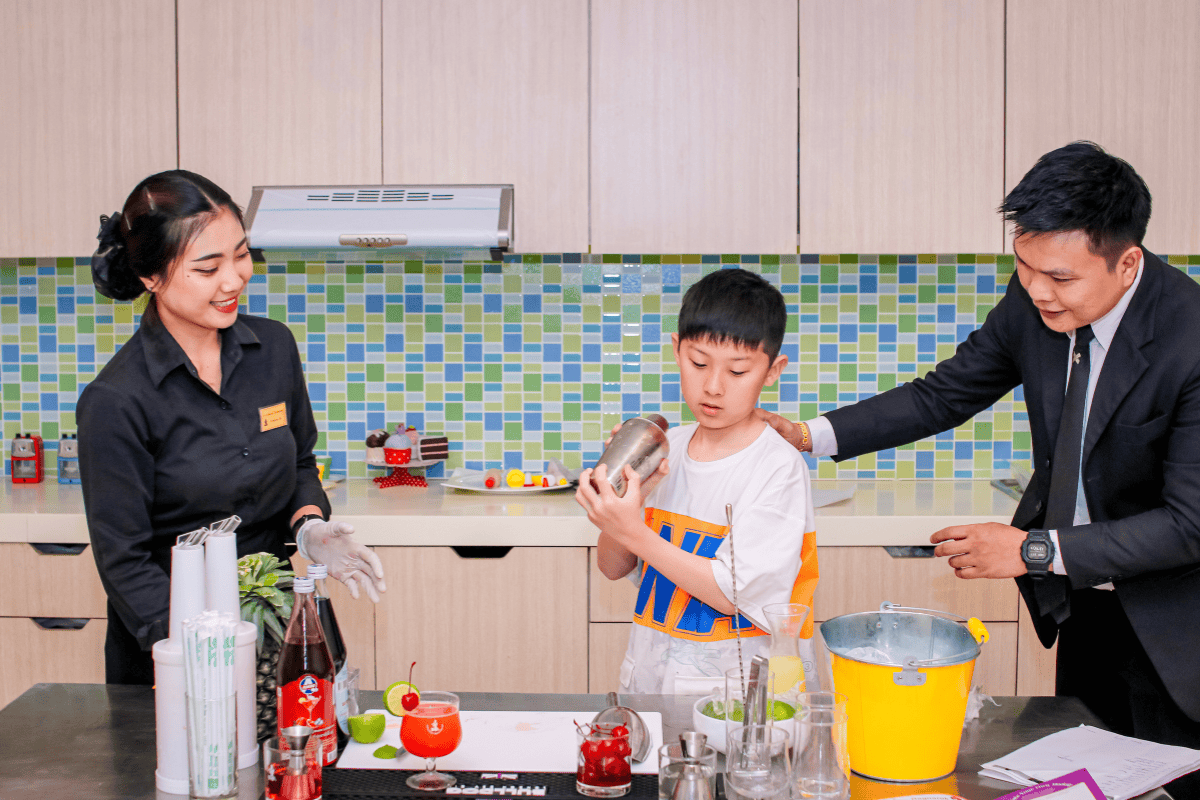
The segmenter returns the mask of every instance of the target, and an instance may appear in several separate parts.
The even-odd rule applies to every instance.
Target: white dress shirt
[[[1143,270],[1143,260],[1139,258],[1138,270],[1134,281],[1115,306],[1101,318],[1091,323],[1094,338],[1090,345],[1089,355],[1091,363],[1087,390],[1084,423],[1085,432],[1095,388],[1107,354],[1119,325],[1140,282]],[[833,456],[837,454],[837,441],[833,427],[827,417],[821,416],[807,422],[812,443],[813,456]],[[1076,503],[1074,525],[1083,525],[1091,522],[1082,487],[1082,458]],[[1057,530],[1050,530],[1049,534],[1055,546],[1053,569],[1055,574],[1066,575],[1059,544]],[[1068,352],[1067,370],[1069,374],[1075,336],[1074,332],[1070,333],[1071,346]],[[1094,587],[1102,589],[1112,589],[1113,585],[1109,583]]]

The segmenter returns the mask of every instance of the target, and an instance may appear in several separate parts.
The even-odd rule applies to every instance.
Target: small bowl
[[[706,735],[708,745],[710,745],[720,753],[725,754],[726,750],[726,723],[724,719],[716,719],[702,714],[702,709],[710,702],[720,699],[721,695],[715,693],[701,698],[694,704],[692,726],[695,731]]]
[[[722,698],[722,694],[714,693],[698,700],[693,707],[693,730],[706,735],[708,744],[714,747],[719,752],[725,755],[727,731],[725,719],[715,719],[703,714],[702,710],[708,703]],[[771,723],[788,731],[793,738],[797,733],[794,719],[776,721]]]

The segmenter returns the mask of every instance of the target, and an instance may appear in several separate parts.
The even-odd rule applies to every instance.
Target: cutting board
[[[563,712],[525,711],[460,711],[463,739],[454,753],[436,760],[438,770],[496,772],[574,772],[578,763],[574,721],[590,721],[596,712],[591,711]],[[387,721],[384,735],[376,743],[364,744],[350,740],[337,763],[338,768],[424,770],[424,760],[407,753],[397,758],[381,759],[372,755],[382,745],[400,746],[400,718],[381,710],[373,710],[367,713],[384,713]],[[634,773],[657,774],[657,750],[662,744],[662,714],[657,712],[639,712],[651,733],[652,745],[647,759],[631,768]]]

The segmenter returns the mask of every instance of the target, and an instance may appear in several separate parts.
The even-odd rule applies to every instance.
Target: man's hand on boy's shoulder
[[[785,440],[799,451],[804,452],[812,451],[811,440],[807,439],[802,432],[801,423],[795,423],[779,415],[760,408],[754,408],[755,418],[765,422],[784,438]]]
[[[594,470],[585,470],[580,476],[575,499],[587,513],[589,520],[600,529],[628,549],[643,531],[650,533],[650,529],[645,525],[642,508],[645,498],[653,488],[669,471],[668,461],[664,459],[654,474],[643,484],[637,474],[629,467],[625,466],[626,491],[624,497],[619,497],[607,479],[607,465],[601,465]],[[591,485],[594,471],[596,486]]]

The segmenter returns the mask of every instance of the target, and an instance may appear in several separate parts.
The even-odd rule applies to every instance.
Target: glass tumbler
[[[316,800],[322,796],[322,760],[323,751],[321,743],[314,738],[310,739],[303,755],[303,764],[289,757],[290,751],[281,749],[278,738],[269,738],[263,742],[264,787],[266,800]]]
[[[723,694],[714,701],[714,711],[725,720],[726,738],[734,728],[754,721],[745,719],[746,708],[744,680],[749,681],[749,668],[743,671],[735,667],[725,672],[725,685]],[[790,705],[785,706],[780,703],[774,692],[774,676],[769,674],[765,677],[768,702],[765,723],[772,726],[777,719],[790,718],[792,714]]]
[[[779,797],[786,793],[790,783],[791,761],[789,732],[780,727],[761,724],[737,726],[729,733],[726,758],[726,785],[740,796],[757,800],[766,800]]]
[[[658,777],[658,795],[661,800],[672,800],[675,787],[686,764],[699,762],[701,770],[709,786],[710,796],[716,799],[717,750],[712,746],[706,744],[698,756],[693,759],[685,758],[680,742],[665,744],[658,749],[659,768]]]
[[[826,692],[810,692],[802,696],[802,706],[795,719],[795,741],[793,771],[794,795],[800,798],[826,800],[847,800],[850,795],[850,786],[847,735],[846,697],[840,693]]]
[[[629,741],[629,731],[622,725],[601,723],[580,725],[576,728],[578,751],[576,790],[585,796],[597,798],[611,798],[623,796],[629,792],[632,782],[632,752]]]

